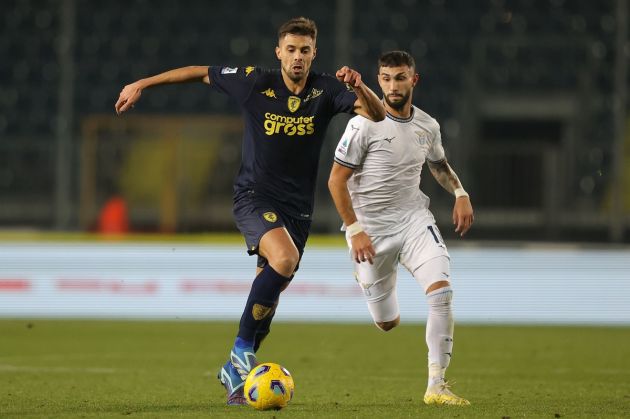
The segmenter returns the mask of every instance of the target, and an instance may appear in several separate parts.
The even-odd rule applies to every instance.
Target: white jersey
[[[409,219],[416,217],[434,219],[428,208],[431,200],[420,190],[421,170],[426,160],[437,162],[445,158],[439,125],[435,119],[413,105],[411,117],[407,119],[396,118],[388,113],[386,119],[380,122],[373,122],[361,116],[356,116],[350,120],[335,152],[335,162],[355,170],[348,182],[348,186],[354,210],[359,222],[368,234],[388,235],[397,233],[403,229]]]

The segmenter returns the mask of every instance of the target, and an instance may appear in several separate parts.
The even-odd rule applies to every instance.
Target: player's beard
[[[402,96],[399,100],[393,101],[392,102],[386,94],[384,97],[384,99],[387,104],[387,105],[396,110],[400,110],[401,109],[406,105],[410,98],[411,92],[407,92],[406,94],[402,94]]]
[[[293,68],[293,64],[290,65],[285,67],[284,70],[285,73],[289,78],[291,80],[295,83],[298,83],[307,77],[309,70],[303,63],[302,68],[302,72],[298,74],[294,73],[292,69]]]

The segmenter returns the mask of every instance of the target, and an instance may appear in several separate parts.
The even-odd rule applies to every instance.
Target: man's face
[[[313,60],[316,54],[315,41],[309,36],[288,34],[279,40],[279,44],[276,48],[276,53],[277,57],[281,62],[281,66],[282,72],[286,74],[290,79],[296,83],[307,77]]]
[[[411,100],[413,89],[419,79],[419,75],[414,73],[414,69],[406,65],[397,67],[380,67],[378,77],[378,81],[387,105],[394,109],[400,109]]]

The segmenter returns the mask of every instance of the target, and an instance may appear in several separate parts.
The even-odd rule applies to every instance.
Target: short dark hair
[[[289,34],[296,35],[309,36],[315,41],[317,37],[317,27],[314,21],[310,19],[303,17],[297,17],[291,19],[280,26],[278,30],[278,40],[282,39],[285,35]]]
[[[405,51],[390,51],[382,54],[378,61],[378,69],[380,70],[381,67],[393,67],[408,66],[413,69],[416,67],[414,58],[410,54]]]

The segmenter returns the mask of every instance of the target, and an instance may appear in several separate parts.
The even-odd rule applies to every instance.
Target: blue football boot
[[[231,361],[227,361],[225,365],[221,369],[217,377],[226,390],[227,396],[227,405],[245,405],[246,401],[243,390],[244,385],[244,381],[233,365]]]
[[[247,377],[249,373],[258,363],[253,348],[239,348],[235,347],[231,352],[230,357],[231,362],[233,366],[236,370],[242,381],[244,382]]]

